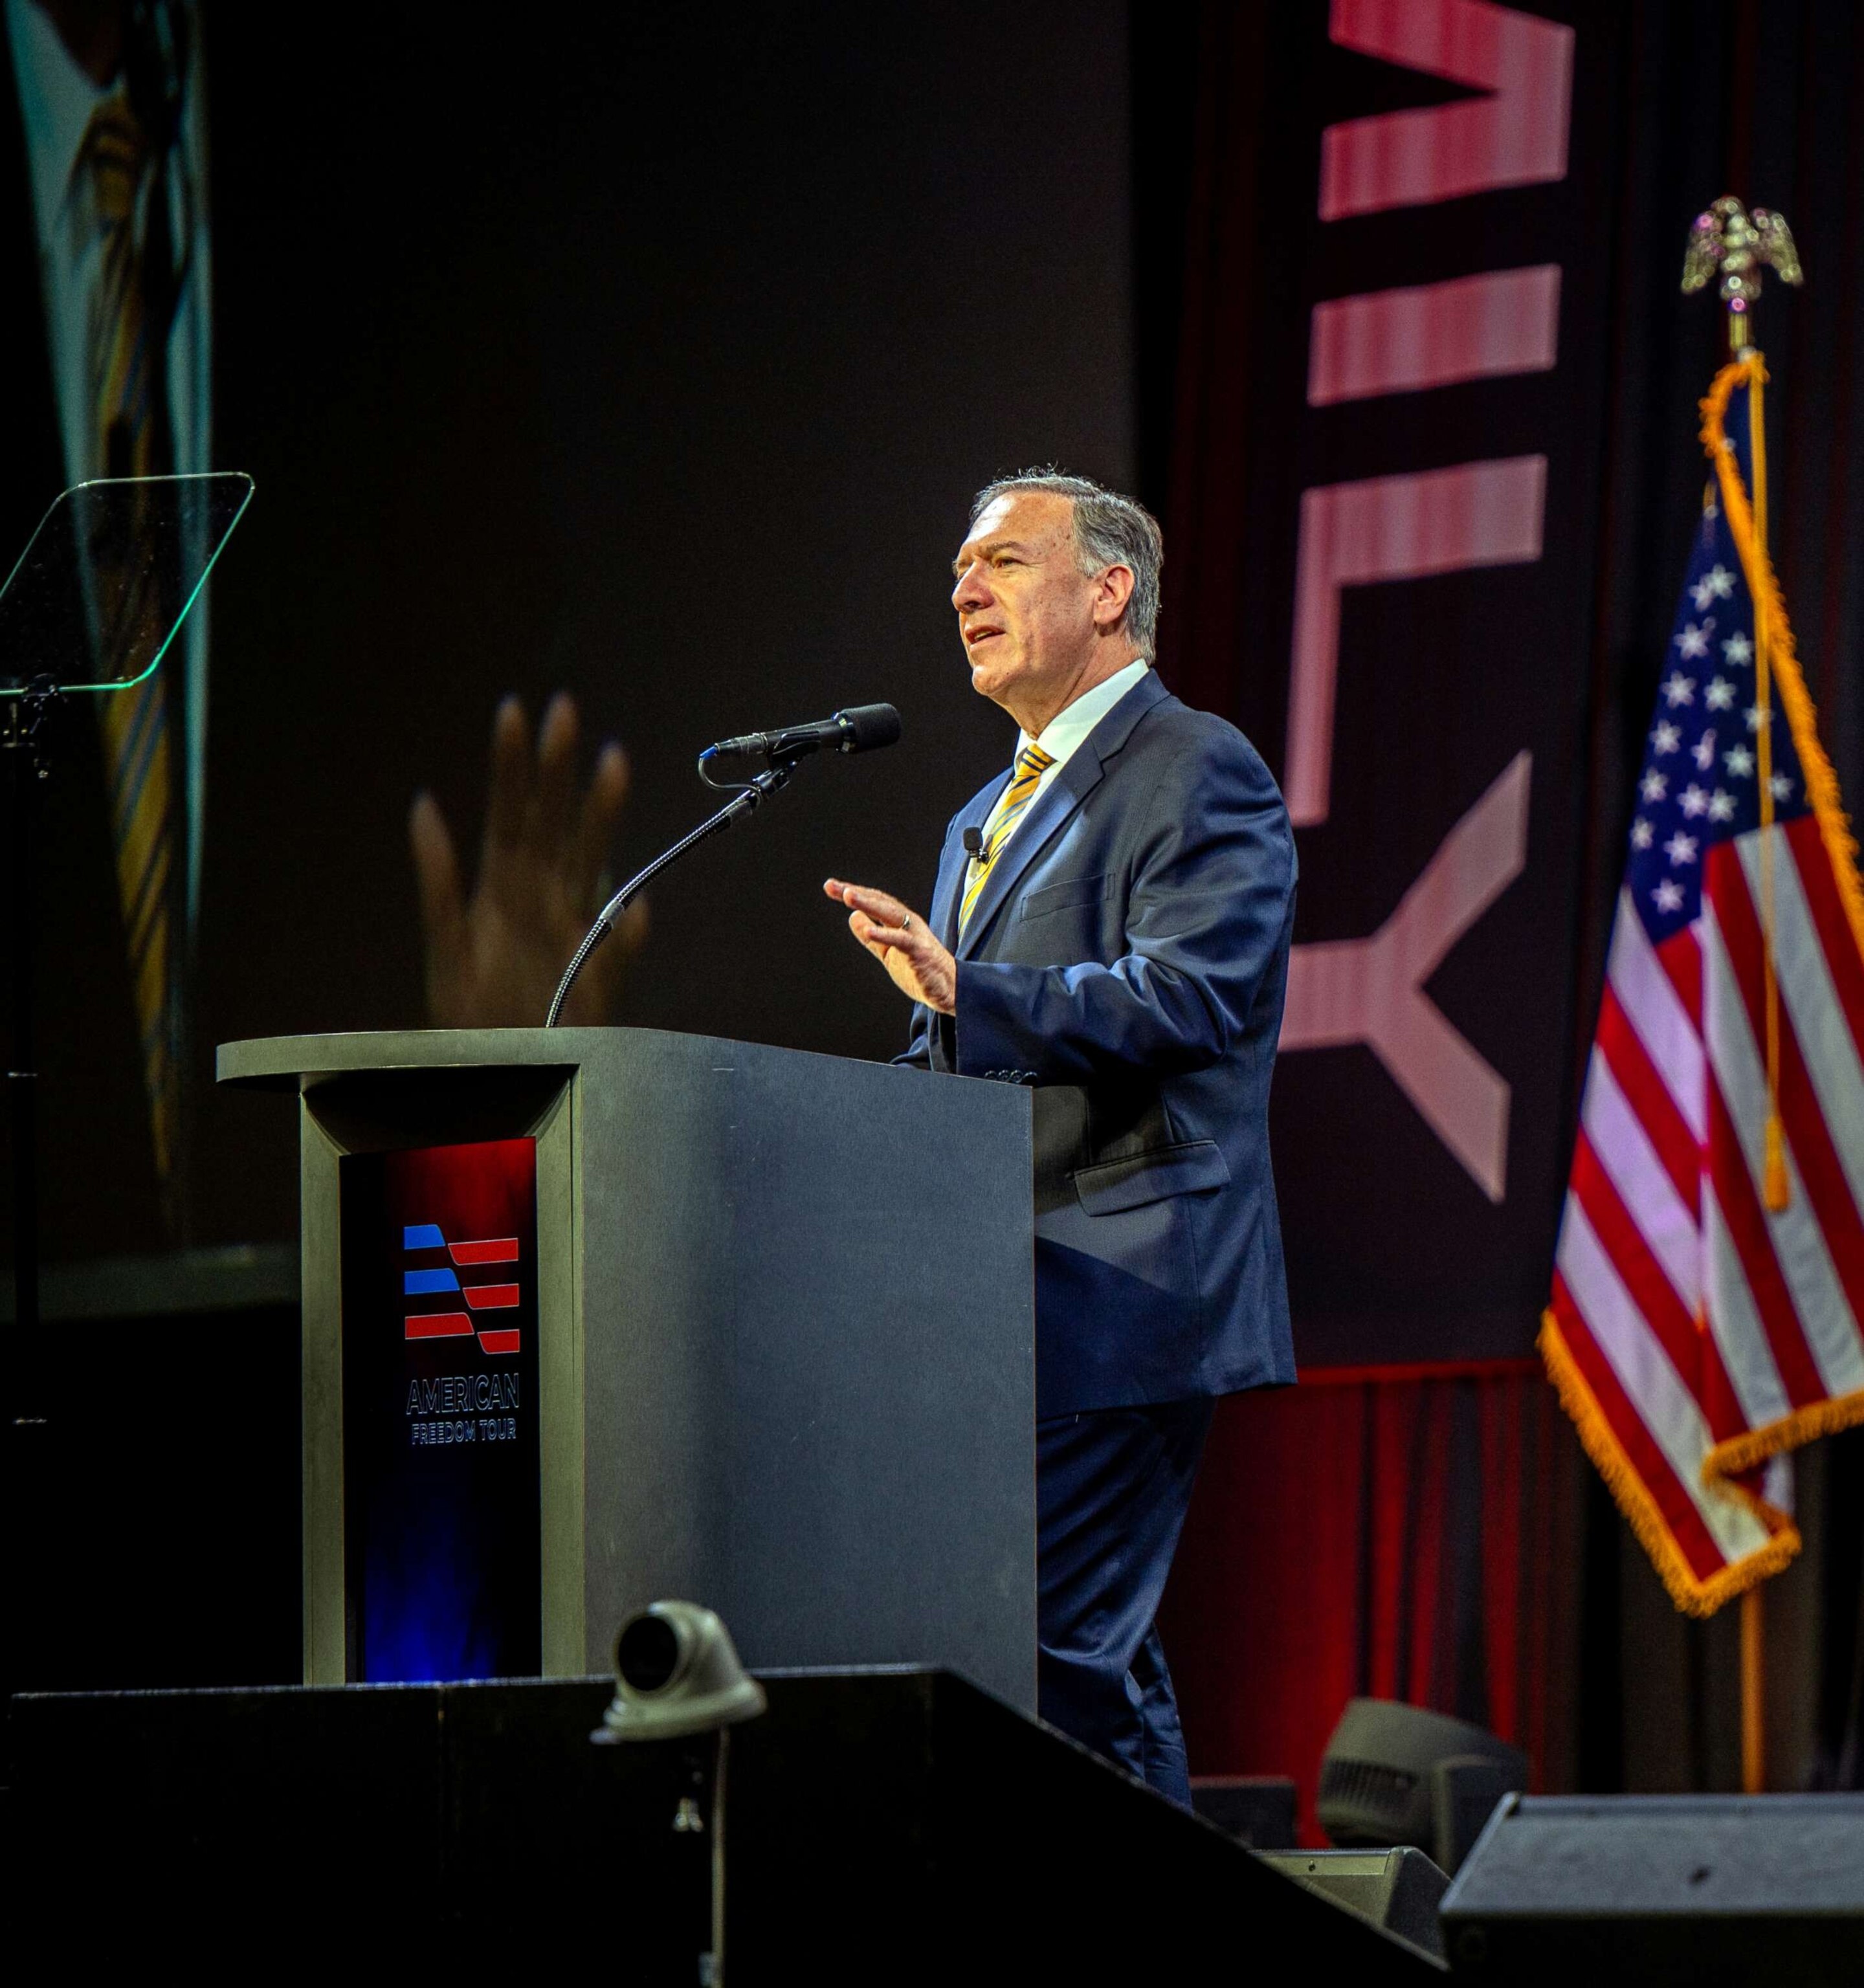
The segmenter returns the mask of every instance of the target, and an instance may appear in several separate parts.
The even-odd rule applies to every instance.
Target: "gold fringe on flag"
[[[1799,1554],[1802,1541],[1790,1515],[1767,1503],[1744,1486],[1717,1481],[1717,1488],[1735,1495],[1753,1510],[1771,1535],[1765,1546],[1703,1581],[1699,1579],[1636,1465],[1632,1462],[1568,1349],[1551,1307],[1544,1311],[1537,1344],[1562,1407],[1575,1426],[1582,1446],[1653,1565],[1678,1611],[1706,1618],[1728,1601],[1782,1570]]]

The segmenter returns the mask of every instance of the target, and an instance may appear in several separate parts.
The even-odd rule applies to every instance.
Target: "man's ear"
[[[1104,570],[1098,579],[1091,614],[1098,629],[1105,633],[1117,626],[1125,615],[1134,589],[1135,580],[1131,569],[1122,564],[1115,564]]]

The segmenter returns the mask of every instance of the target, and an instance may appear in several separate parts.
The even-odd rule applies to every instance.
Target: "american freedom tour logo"
[[[448,1242],[440,1224],[425,1222],[403,1225],[403,1258],[414,1263],[402,1271],[404,1339],[428,1341],[473,1337],[484,1354],[515,1356],[522,1351],[522,1328],[499,1315],[517,1311],[523,1294],[516,1276],[521,1246],[516,1236]],[[406,1409],[415,1444],[516,1439],[516,1418],[498,1412],[521,1406],[521,1382],[516,1371],[409,1377]],[[405,1310],[408,1301],[425,1301],[423,1310]],[[462,1270],[477,1280],[462,1282]]]

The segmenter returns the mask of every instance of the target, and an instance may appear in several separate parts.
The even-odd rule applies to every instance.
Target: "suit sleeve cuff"
[[[1030,1067],[1026,1025],[1020,1029],[1007,979],[1015,970],[997,964],[961,960],[958,963],[955,1016],[943,1019],[952,1033],[950,1045],[953,1067],[958,1074],[1020,1084],[1037,1082],[1040,1072]]]

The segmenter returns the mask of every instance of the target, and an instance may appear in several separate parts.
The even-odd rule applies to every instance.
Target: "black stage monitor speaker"
[[[1528,1762],[1524,1753],[1480,1727],[1410,1704],[1358,1697],[1349,1701],[1323,1755],[1317,1806],[1318,1819],[1335,1844],[1345,1848],[1409,1844],[1429,1851],[1441,1869],[1453,1874],[1503,1795],[1527,1786]]]
[[[1640,1988],[1733,1988],[1762,1983],[1809,1988],[1864,1983],[1864,1795],[1510,1797],[1496,1812],[1443,1900],[1441,1916],[1453,1973],[1514,1988],[1637,1986]]]
[[[1449,1882],[1443,1871],[1423,1852],[1409,1845],[1385,1849],[1267,1851],[1259,1853],[1274,1868],[1324,1896],[1328,1896],[1438,1959],[1444,1957],[1438,1909]]]

